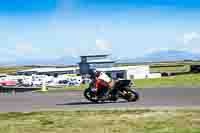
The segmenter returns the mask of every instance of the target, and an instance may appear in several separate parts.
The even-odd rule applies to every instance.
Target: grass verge
[[[165,72],[170,73],[180,73],[189,72],[190,70],[190,65],[179,65],[181,66],[178,65],[176,66],[151,66],[150,69],[151,72],[161,73]]]
[[[165,77],[154,79],[146,79],[136,80],[134,81],[136,85],[136,87],[141,88],[149,88],[156,87],[160,88],[165,87],[181,87],[179,88],[184,87],[200,87],[200,74],[184,74],[186,75],[181,75],[169,77]]]
[[[48,87],[47,86],[48,90],[47,92],[51,92],[49,93],[54,92],[58,92],[73,91],[78,91],[82,90],[82,91],[88,87],[88,84],[83,84],[79,86],[72,86],[58,87]],[[35,91],[38,92],[42,92],[42,90],[37,90],[39,91]]]
[[[0,114],[0,121],[1,119],[0,128],[0,133],[34,133],[38,132],[43,133],[64,133],[62,132],[71,133],[80,133],[84,132],[91,133],[134,133],[182,133],[200,133],[200,110],[158,110],[140,109],[135,110],[118,110],[96,111],[72,111],[44,112],[22,113],[6,113]]]
[[[18,71],[23,70],[31,69],[31,67],[24,67],[20,66],[22,67],[0,67],[0,73],[13,74],[14,74]]]

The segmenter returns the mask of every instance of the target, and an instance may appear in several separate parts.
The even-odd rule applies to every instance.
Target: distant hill
[[[135,58],[131,58],[123,59],[119,60],[118,63],[128,63],[145,62],[154,62],[171,61],[175,61],[192,60],[200,60],[200,54],[196,54],[189,52],[185,51],[171,50],[167,50],[165,51],[159,51],[148,54],[142,57]]]
[[[118,59],[117,63],[136,63],[151,62],[155,62],[170,61],[174,61],[193,60],[200,60],[200,54],[197,54],[185,51],[171,50],[165,50],[167,51],[162,50],[164,51],[159,51],[153,52],[142,57],[134,58],[128,58]],[[15,61],[17,62],[12,62],[0,63],[1,66],[10,66],[29,65],[76,65],[79,61],[80,63],[80,58],[78,57],[66,56],[61,57],[56,59],[45,59],[47,60],[41,59],[31,59],[33,60],[27,59],[22,59]],[[115,60],[115,59],[116,58],[112,59]],[[117,58],[116,59],[117,61]]]
[[[66,56],[65,57],[61,57],[57,59],[20,59],[14,62],[8,62],[0,63],[1,66],[16,66],[31,65],[74,65],[78,63],[79,61],[80,63],[80,61],[79,57],[75,58],[76,57]]]

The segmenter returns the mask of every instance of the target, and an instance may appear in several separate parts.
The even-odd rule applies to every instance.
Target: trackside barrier
[[[0,95],[14,95],[18,93],[16,92],[20,93],[27,92],[31,92],[41,90],[41,87],[24,87],[10,86],[0,86]],[[45,90],[44,87],[43,90]],[[47,88],[46,89],[47,91]]]
[[[16,94],[16,90],[13,88],[14,89],[10,88],[3,88],[1,85],[0,88],[0,95],[4,95],[8,96],[11,95],[15,95]]]

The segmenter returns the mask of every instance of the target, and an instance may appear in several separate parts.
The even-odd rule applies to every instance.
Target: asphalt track
[[[18,93],[14,95],[9,94],[0,94],[0,112],[26,112],[46,110],[57,110],[86,109],[107,109],[132,108],[136,108],[165,107],[188,107],[186,108],[195,107],[200,107],[200,88],[154,88],[144,89],[139,90],[140,95],[140,100],[136,102],[127,102],[123,100],[120,100],[114,103],[93,104],[85,99],[82,94],[82,91],[72,91],[52,93],[39,93],[34,92]]]

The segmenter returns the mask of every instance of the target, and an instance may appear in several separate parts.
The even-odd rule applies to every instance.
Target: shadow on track
[[[91,102],[87,101],[89,102],[73,102],[61,104],[55,104],[59,106],[72,105],[95,105],[106,104],[110,104],[113,103],[111,104],[123,103],[127,103],[127,101],[123,101],[113,102],[99,102],[97,103]]]

